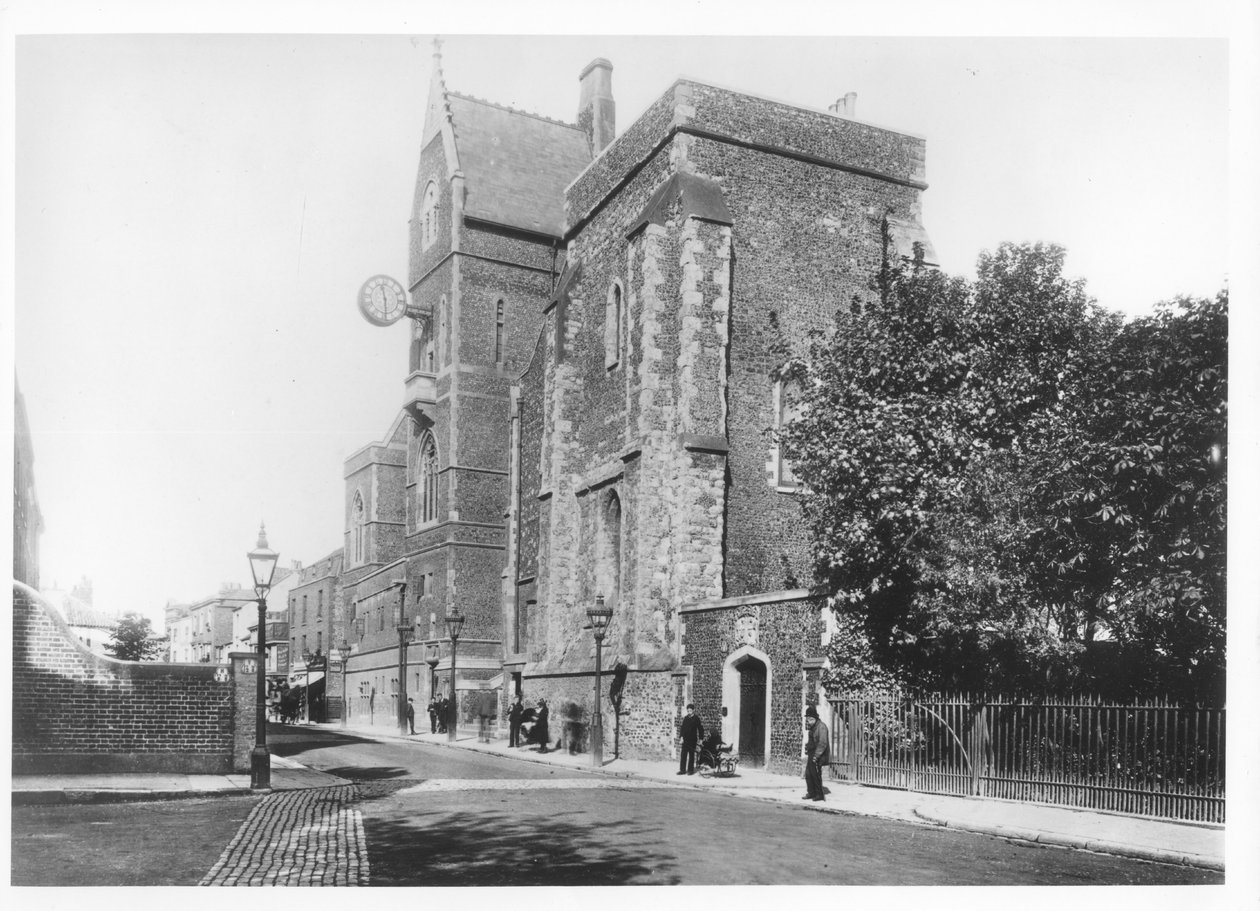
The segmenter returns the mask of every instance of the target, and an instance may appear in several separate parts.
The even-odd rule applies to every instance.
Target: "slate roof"
[[[59,602],[52,602],[60,608],[63,617],[68,625],[75,626],[105,628],[112,628],[119,618],[106,612],[97,609],[72,595],[62,594]]]
[[[559,237],[564,233],[564,188],[592,161],[586,134],[578,127],[448,91],[447,98],[461,168],[466,180],[465,215],[475,219]]]

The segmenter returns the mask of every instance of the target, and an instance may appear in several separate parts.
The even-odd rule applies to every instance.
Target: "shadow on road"
[[[401,778],[408,774],[408,770],[397,766],[363,766],[348,765],[336,767],[324,768],[319,771],[354,781],[375,781]]]
[[[268,725],[267,735],[269,748],[272,753],[283,756],[294,756],[313,749],[324,749],[355,744],[375,744],[373,740],[350,734],[324,730],[310,731],[302,728],[283,725]]]
[[[632,883],[679,884],[673,860],[657,851],[652,831],[624,822],[616,826],[614,841],[606,824],[576,824],[548,816],[509,817],[430,812],[409,815],[405,818],[377,819],[367,826],[368,853],[371,859],[371,884],[375,886],[537,886],[620,885]]]

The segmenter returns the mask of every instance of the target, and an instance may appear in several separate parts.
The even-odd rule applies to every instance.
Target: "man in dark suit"
[[[805,720],[807,731],[805,750],[806,766],[804,775],[808,792],[802,799],[818,801],[826,800],[822,782],[822,770],[829,762],[829,732],[827,726],[820,720],[816,708],[811,705],[806,709]]]
[[[525,711],[522,703],[522,699],[519,692],[513,699],[509,712],[509,747],[518,747],[520,739],[520,732]]]
[[[703,724],[695,713],[693,704],[688,704],[686,708],[686,714],[681,723],[681,746],[679,775],[695,773],[695,755],[698,743],[704,736]]]

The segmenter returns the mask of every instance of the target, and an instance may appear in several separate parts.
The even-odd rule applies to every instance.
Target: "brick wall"
[[[237,677],[228,665],[192,665],[121,662],[94,655],[78,643],[59,616],[32,590],[15,582],[13,604],[13,771],[18,774],[126,771],[158,771],[196,773],[248,772],[248,746],[242,766],[237,733],[253,746],[253,691],[242,682],[239,687],[249,691],[244,707],[237,697]]]

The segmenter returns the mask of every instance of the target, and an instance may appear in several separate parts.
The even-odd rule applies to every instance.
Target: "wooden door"
[[[759,768],[764,765],[766,739],[765,720],[766,698],[766,669],[763,663],[755,659],[750,659],[739,668],[740,678],[740,706],[739,755],[741,763],[749,767]]]

